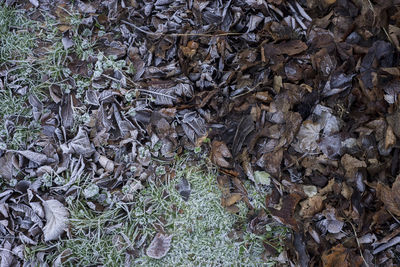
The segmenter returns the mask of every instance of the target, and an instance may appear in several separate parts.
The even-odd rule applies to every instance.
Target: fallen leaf
[[[211,158],[213,163],[221,167],[225,168],[229,168],[231,167],[230,163],[224,158],[229,158],[233,157],[229,149],[224,142],[214,140],[212,143],[211,154]]]
[[[108,172],[112,172],[114,169],[114,162],[106,157],[102,155],[99,158],[99,162],[102,167]]]
[[[258,171],[254,172],[254,181],[259,184],[268,185],[270,185],[271,181],[270,178],[270,174],[264,171]]]
[[[304,218],[309,218],[313,217],[316,213],[320,212],[323,208],[323,202],[326,198],[325,196],[321,196],[318,195],[311,197],[301,202],[300,203],[301,209],[299,212],[300,216],[302,216]]]
[[[31,151],[27,150],[23,150],[25,151],[14,151],[22,155],[33,162],[34,162],[39,165],[43,165],[47,163],[51,163],[55,161],[54,160],[50,158],[49,158],[44,154]]]
[[[345,177],[351,179],[355,178],[355,175],[358,170],[358,168],[365,167],[367,167],[366,163],[363,161],[361,161],[353,157],[348,154],[346,154],[342,157],[341,162],[346,172]]]
[[[320,132],[322,128],[321,124],[317,122],[313,122],[309,120],[303,122],[298,133],[296,137],[298,142],[294,144],[294,146],[295,150],[301,153],[314,152],[319,148],[317,141],[318,141],[320,136]]]
[[[199,46],[199,44],[193,41],[189,41],[187,45],[188,46],[181,46],[180,48],[185,56],[190,57],[190,58],[194,56],[195,55],[197,50]]]
[[[225,197],[222,197],[221,201],[221,205],[224,207],[228,207],[233,205],[234,204],[242,198],[242,194],[238,193],[233,193]]]
[[[46,224],[43,229],[44,237],[45,241],[55,240],[64,232],[67,227],[68,218],[69,214],[67,210],[62,203],[54,199],[52,200],[43,201],[44,208],[46,220]]]
[[[299,228],[297,222],[293,216],[296,207],[298,202],[300,201],[302,197],[300,194],[296,193],[291,193],[293,194],[283,196],[282,201],[282,206],[280,210],[275,209],[270,207],[268,208],[272,216],[278,221],[285,225],[289,226],[295,230],[297,232]]]
[[[386,131],[385,140],[385,149],[389,149],[387,148],[391,147],[396,144],[396,137],[391,126],[388,126]]]
[[[400,176],[399,174],[396,178],[396,179],[391,188],[379,182],[376,189],[377,195],[377,196],[384,204],[386,209],[388,210],[397,216],[400,216]]]
[[[342,244],[339,244],[329,250],[324,252],[322,256],[322,260],[323,264],[324,267],[335,267],[339,266],[344,267],[349,267],[350,265],[348,261],[348,258],[349,254],[347,250]]]
[[[146,251],[147,256],[148,256],[155,259],[160,259],[164,257],[166,255],[170,248],[172,237],[172,235],[167,235],[159,233],[158,232],[150,244]]]
[[[190,196],[191,190],[190,185],[186,178],[182,178],[178,184],[177,184],[176,188],[184,201],[188,201]]]

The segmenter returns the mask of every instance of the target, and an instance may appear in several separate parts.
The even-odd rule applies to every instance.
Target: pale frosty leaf
[[[270,174],[264,171],[257,171],[255,172],[254,173],[254,179],[257,184],[270,185],[271,180],[270,179]]]
[[[313,122],[309,120],[303,122],[297,135],[297,142],[294,146],[295,150],[300,153],[313,152],[318,149],[318,145],[317,141],[318,141],[320,135],[321,125],[318,123]]]
[[[38,6],[39,8],[39,4],[38,0],[29,0],[29,2],[37,8]]]
[[[81,127],[80,127],[76,136],[74,137],[69,145],[69,147],[73,149],[75,153],[85,156],[83,157],[88,157],[92,155],[95,150],[94,149],[90,142],[87,132]]]
[[[67,210],[62,203],[57,200],[48,200],[43,202],[45,211],[45,215],[47,223],[43,229],[45,241],[53,240],[58,238],[67,227],[68,215],[69,215]]]
[[[166,235],[159,233],[156,234],[156,235],[150,244],[150,245],[146,251],[147,256],[148,256],[155,259],[160,259],[166,255],[170,248],[172,237],[172,235]]]
[[[14,257],[13,256],[11,252],[11,243],[7,241],[5,241],[5,242],[0,249],[0,256],[1,260],[0,263],[0,267],[6,267],[13,266]]]
[[[23,212],[31,221],[35,223],[41,228],[43,227],[43,223],[40,217],[35,213],[33,209],[28,206],[24,204],[14,204],[9,206],[14,210],[18,212]]]
[[[74,43],[69,37],[65,36],[62,39],[62,43],[64,47],[65,50],[67,50],[75,45],[74,44]]]
[[[42,164],[50,163],[54,162],[54,160],[50,158],[48,158],[45,154],[34,152],[29,150],[26,150],[22,151],[15,151],[23,156],[39,165],[44,165]]]

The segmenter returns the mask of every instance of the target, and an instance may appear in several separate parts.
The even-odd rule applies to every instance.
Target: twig
[[[137,90],[144,93],[153,94],[162,96],[173,99],[174,100],[178,99],[176,97],[161,93],[153,91],[151,91],[143,89],[135,89]]]
[[[396,222],[400,225],[400,221],[393,215],[391,211],[387,210],[388,213],[393,217]]]
[[[156,33],[144,30],[132,23],[122,20],[122,22],[128,25],[133,27],[138,30],[146,34],[156,36],[170,36],[174,37],[183,36],[194,36],[209,37],[228,36],[232,36],[232,35],[236,36],[246,34],[244,33],[239,33],[227,32],[216,34],[196,33]]]
[[[353,224],[352,224],[350,220],[348,221],[352,227],[356,240],[357,244],[359,249],[360,255],[367,267],[368,265],[369,267],[369,265],[363,255],[359,241],[359,240],[357,236],[356,230]]]

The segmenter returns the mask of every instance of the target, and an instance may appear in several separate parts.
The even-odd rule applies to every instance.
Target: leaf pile
[[[72,6],[81,12],[82,20],[76,31],[67,23],[61,27],[63,47],[72,53],[67,57],[68,71],[64,71],[60,80],[68,80],[68,90],[55,84],[49,88],[48,98],[43,102],[31,95],[29,102],[41,127],[41,137],[24,150],[0,150],[1,175],[5,180],[17,179],[16,189],[26,175],[37,180],[24,186],[24,192],[32,191],[32,195],[49,191],[38,188],[46,182],[44,178],[69,172],[68,181],[47,185],[52,195],[79,198],[78,180],[86,173],[86,196],[92,208],[99,211],[107,207],[105,192],[113,190],[113,198],[126,201],[130,198],[121,188],[127,184],[134,191],[150,180],[161,181],[168,168],[152,162],[154,158],[168,162],[183,148],[191,150],[201,146],[207,138],[211,139],[210,158],[222,170],[218,182],[223,194],[221,202],[230,212],[238,212],[235,202],[242,201],[251,207],[240,179],[250,179],[260,186],[269,188],[271,193],[266,196],[266,207],[272,217],[293,230],[288,238],[287,250],[278,255],[276,250],[270,255],[285,266],[296,264],[303,266],[398,265],[399,167],[400,110],[398,102],[400,71],[399,67],[400,9],[398,0],[372,1],[351,0],[247,1],[236,0],[222,1],[76,1]],[[1,201],[13,209],[13,219],[20,218],[27,232],[44,223],[37,213],[28,206],[32,198],[15,211],[8,197]],[[71,49],[79,45],[77,37],[87,29],[91,31],[90,40],[95,42],[93,54],[83,58]],[[147,251],[150,257],[159,258],[167,253],[170,237],[159,234],[153,241]],[[38,1],[38,6],[62,21],[68,4],[62,1],[52,6],[46,1]],[[263,222],[262,217],[249,218],[249,224],[255,232]],[[9,235],[20,227],[13,223],[3,235]],[[152,250],[159,242],[163,250],[156,253]],[[7,196],[14,194],[26,196],[11,188]],[[5,249],[11,250],[10,242],[2,244]],[[28,223],[22,219],[31,213]]]

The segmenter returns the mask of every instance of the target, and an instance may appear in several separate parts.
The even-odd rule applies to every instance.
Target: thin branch
[[[352,227],[352,229],[353,229],[357,244],[359,249],[360,255],[362,259],[366,265],[366,266],[370,266],[369,265],[363,255],[360,244],[359,240],[357,236],[356,230],[354,226],[351,222],[350,220],[348,221]]]
[[[228,36],[236,36],[245,34],[246,33],[241,33],[227,32],[214,34],[198,33],[156,33],[144,30],[134,24],[131,23],[124,20],[122,20],[122,22],[136,29],[145,34],[155,36],[157,37],[162,36],[170,36],[174,37],[183,36],[194,36],[209,37]]]

